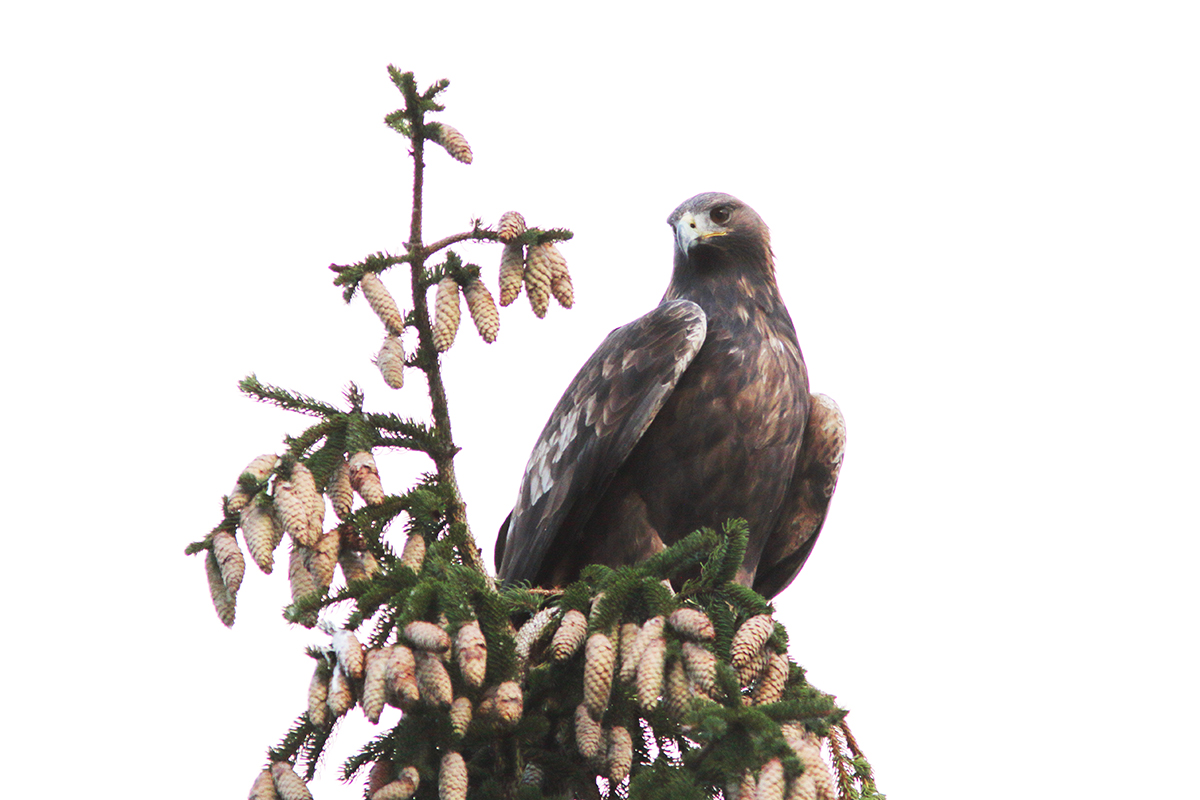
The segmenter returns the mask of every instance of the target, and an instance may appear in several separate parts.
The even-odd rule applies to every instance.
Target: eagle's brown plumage
[[[639,562],[701,526],[715,527],[733,516],[749,521],[750,541],[738,580],[771,598],[787,586],[803,566],[823,523],[841,462],[845,439],[843,418],[831,399],[809,393],[806,369],[791,320],[777,289],[768,228],[753,210],[728,194],[706,193],[687,200],[668,218],[676,237],[674,272],[662,303],[647,315],[613,331],[581,369],[554,410],[530,457],[512,514],[501,528],[495,559],[501,579],[556,587],[575,579],[586,563],[619,565]]]

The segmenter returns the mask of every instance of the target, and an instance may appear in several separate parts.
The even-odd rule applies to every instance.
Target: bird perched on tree
[[[809,394],[806,368],[792,322],[777,288],[768,228],[752,208],[724,193],[703,193],[684,202],[667,218],[675,236],[674,271],[662,302],[648,314],[611,332],[574,378],[543,429],[524,472],[514,508],[500,531],[495,558],[500,579],[560,587],[577,578],[582,567],[593,562],[614,566],[638,563],[697,529],[740,516],[749,523],[750,539],[738,581],[771,598],[785,588],[802,568],[822,527],[841,464],[846,434],[841,413],[830,397]]]

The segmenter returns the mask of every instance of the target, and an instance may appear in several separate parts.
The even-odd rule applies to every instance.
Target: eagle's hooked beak
[[[688,254],[692,248],[701,242],[712,238],[727,235],[727,231],[717,228],[706,215],[698,217],[690,212],[683,214],[675,224],[675,237],[677,249],[684,254]]]

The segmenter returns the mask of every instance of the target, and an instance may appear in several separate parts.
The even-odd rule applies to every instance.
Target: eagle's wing
[[[596,502],[652,421],[705,340],[707,318],[699,305],[683,299],[663,303],[646,315],[611,332],[577,374],[558,403],[538,439],[525,470],[512,514],[501,530],[495,555],[499,578],[510,581],[535,580],[568,512],[591,512],[582,505]]]
[[[815,543],[825,519],[830,501],[835,489],[842,462],[846,439],[845,423],[839,408],[828,395],[811,395],[810,411],[792,483],[780,515],[777,529],[768,540],[756,571],[753,588],[769,599],[785,589],[801,570]]]

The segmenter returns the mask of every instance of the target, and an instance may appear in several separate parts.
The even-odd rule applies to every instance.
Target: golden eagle
[[[737,516],[749,522],[750,540],[738,580],[769,598],[782,591],[802,568],[822,526],[842,461],[846,433],[840,410],[828,396],[809,394],[807,372],[791,319],[777,288],[768,228],[754,210],[728,194],[704,193],[685,201],[667,218],[675,235],[674,273],[661,303],[646,315],[611,332],[571,382],[540,435],[525,470],[512,513],[501,528],[495,553],[500,579],[560,587],[577,578],[582,567],[593,562],[614,566],[639,562],[702,526],[714,527]]]

